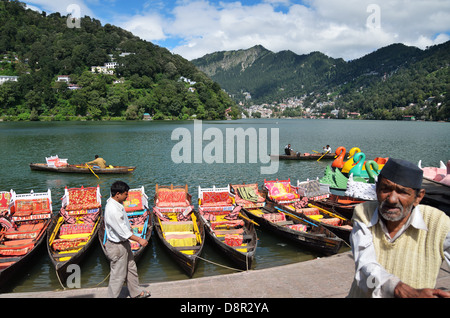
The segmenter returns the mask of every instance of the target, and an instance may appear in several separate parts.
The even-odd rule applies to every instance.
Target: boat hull
[[[137,168],[132,166],[114,166],[114,168],[107,168],[103,169],[99,168],[92,168],[92,171],[86,166],[78,165],[70,165],[59,167],[50,167],[46,164],[40,163],[30,163],[30,169],[34,171],[44,171],[62,173],[73,173],[92,174],[93,171],[96,174],[126,174],[131,173]]]
[[[244,240],[247,244],[247,252],[241,252],[235,247],[225,244],[223,240],[219,239],[212,228],[209,222],[204,219],[200,214],[198,217],[201,221],[205,229],[205,231],[210,241],[224,254],[236,265],[238,269],[245,270],[251,269],[255,254],[257,246],[257,234],[255,229],[253,223],[248,220],[241,218],[244,222]],[[248,216],[242,211],[241,213],[246,217]]]
[[[40,250],[43,246],[43,242],[45,239],[47,230],[51,223],[51,219],[48,219],[41,232],[37,238],[34,246],[32,250],[27,253],[26,255],[20,256],[4,257],[0,257],[0,261],[3,265],[11,261],[10,265],[0,270],[0,292],[4,287],[5,285],[18,275],[20,270],[26,266]]]
[[[194,273],[199,260],[198,256],[201,255],[204,246],[205,238],[205,232],[203,226],[197,218],[197,225],[200,233],[201,240],[201,244],[194,247],[190,246],[186,248],[177,248],[171,245],[165,238],[159,222],[158,217],[153,211],[152,214],[153,222],[155,231],[158,237],[164,248],[170,256],[182,269],[191,279]],[[182,250],[195,250],[194,254],[190,255],[183,253]]]
[[[57,213],[52,220],[52,222],[47,231],[47,250],[50,257],[52,263],[56,270],[56,273],[61,284],[67,287],[67,279],[72,272],[68,272],[68,267],[73,264],[79,264],[84,258],[88,252],[90,248],[94,243],[98,234],[99,228],[101,223],[103,223],[103,217],[100,209],[100,215],[97,220],[94,228],[87,243],[77,252],[72,254],[58,254],[54,251],[50,245],[50,239],[52,235],[55,231],[59,231],[61,225],[58,221],[60,217]],[[69,260],[61,260],[70,256]]]
[[[296,154],[294,155],[270,155],[271,159],[275,159],[278,158],[278,160],[319,160],[317,159],[324,160],[330,160],[335,159],[336,154],[314,154],[306,155],[300,154]]]
[[[304,248],[326,256],[337,254],[342,244],[342,240],[330,231],[319,224],[311,225],[311,232],[303,232],[297,231],[270,221],[263,217],[257,215],[250,210],[246,210],[244,209],[248,216],[253,219],[262,226],[274,233],[291,241]],[[275,212],[276,208],[271,202],[267,202],[266,207],[257,210],[264,210],[265,213],[271,213]],[[288,221],[292,221],[293,224],[308,224],[309,222],[298,221],[302,217],[294,218],[291,217],[287,214],[285,214]]]

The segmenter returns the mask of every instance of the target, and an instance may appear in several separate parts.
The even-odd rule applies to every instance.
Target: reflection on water
[[[259,167],[270,165],[265,163],[237,163],[209,164],[205,163],[175,164],[171,157],[171,150],[180,140],[171,140],[172,132],[177,128],[186,128],[193,133],[194,125],[192,121],[182,122],[121,122],[15,123],[0,123],[0,148],[2,153],[0,159],[0,190],[14,189],[18,194],[31,191],[40,192],[52,189],[53,209],[57,213],[61,204],[60,200],[66,187],[95,186],[100,184],[104,205],[109,195],[109,186],[119,178],[134,187],[144,186],[151,206],[156,184],[188,185],[196,206],[198,187],[224,186],[229,183],[258,182],[260,186],[265,179],[291,179],[293,184],[298,180],[321,177],[325,168],[331,161],[280,161],[278,173],[271,175],[261,175]],[[422,159],[423,166],[437,166],[440,160],[445,161],[450,159],[448,144],[450,129],[449,123],[328,120],[278,120],[249,120],[210,122],[202,122],[203,133],[207,128],[218,128],[225,137],[227,128],[260,129],[278,129],[280,152],[289,142],[296,151],[305,152],[321,151],[323,146],[330,144],[333,150],[342,145],[348,150],[357,145],[370,159],[390,156],[409,160],[415,163]],[[60,174],[30,171],[28,164],[32,162],[45,162],[45,157],[58,154],[62,158],[68,158],[70,163],[82,163],[93,160],[95,154],[102,156],[108,164],[137,166],[136,172],[129,175],[100,175],[100,180],[90,174]],[[258,228],[258,247],[253,269],[259,269],[312,259],[317,256],[282,239]],[[187,277],[165,252],[157,238],[153,236],[152,241],[139,263],[138,267],[141,283],[147,283],[185,279]],[[8,291],[18,292],[61,289],[45,247],[11,284]],[[82,287],[106,286],[108,282],[109,265],[97,242],[81,265]],[[233,267],[232,263],[214,249],[211,244],[206,244],[202,257],[206,260],[200,262],[194,277],[200,277],[235,272],[233,270],[216,264]],[[211,141],[203,139],[200,149],[204,149]],[[247,144],[246,159],[250,158]],[[224,144],[223,152],[230,151]]]

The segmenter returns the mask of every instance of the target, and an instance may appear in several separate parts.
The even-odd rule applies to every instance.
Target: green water
[[[109,195],[109,186],[119,178],[133,187],[144,186],[152,204],[156,184],[188,185],[195,204],[197,200],[198,187],[225,186],[230,183],[255,182],[262,184],[265,179],[290,179],[294,182],[322,176],[325,168],[332,161],[280,161],[275,174],[262,176],[260,168],[270,166],[263,159],[271,150],[270,135],[279,133],[278,146],[280,153],[289,142],[296,151],[306,152],[321,151],[322,147],[328,144],[335,150],[338,146],[345,146],[347,151],[356,146],[360,148],[370,160],[376,157],[395,157],[409,160],[415,163],[422,159],[422,166],[437,166],[440,160],[446,162],[450,157],[448,142],[450,134],[449,123],[423,122],[359,121],[329,120],[261,120],[202,122],[202,133],[213,127],[216,136],[220,132],[223,138],[222,163],[206,163],[205,157],[200,163],[173,163],[172,149],[180,143],[179,139],[171,140],[172,133],[178,128],[185,128],[190,131],[192,142],[191,162],[194,162],[194,141],[203,154],[210,153],[217,156],[216,152],[206,151],[211,141],[194,138],[194,125],[193,121],[181,122],[129,122],[5,123],[0,123],[0,190],[14,189],[17,193],[42,192],[51,189],[54,211],[59,211],[61,198],[65,187],[95,186],[100,185],[104,204]],[[45,157],[56,154],[72,163],[82,163],[93,160],[95,154],[102,156],[110,165],[137,165],[137,170],[131,175],[100,175],[100,181],[94,175],[72,174],[61,174],[31,171],[28,164],[32,162],[45,162]],[[317,256],[258,228],[259,242],[253,269],[259,269],[311,259]],[[46,251],[44,247],[39,254],[8,287],[7,292],[20,292],[59,289],[60,285]],[[163,250],[154,236],[152,242],[138,264],[141,283],[149,283],[188,278]],[[109,265],[97,243],[81,265],[82,287],[93,287],[102,282],[109,273]],[[266,128],[268,134],[267,151],[259,155],[249,151],[249,140],[245,144],[245,149],[229,147],[225,142],[228,130],[235,131],[239,128],[254,132],[259,138]],[[199,277],[231,273],[235,271],[218,265],[234,266],[207,243],[202,257],[209,261],[201,261],[194,276]],[[225,163],[227,154],[237,162],[238,156],[241,152],[245,152],[245,163]],[[258,152],[262,142],[258,142]],[[107,286],[107,281],[99,285]],[[256,163],[249,162],[252,157]]]

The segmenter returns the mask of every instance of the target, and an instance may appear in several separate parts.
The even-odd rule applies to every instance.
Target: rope
[[[244,270],[239,269],[235,268],[229,267],[228,266],[217,263],[214,262],[203,258],[199,256],[195,256],[198,258],[202,260],[215,265],[218,266],[232,270],[240,272],[246,271]],[[248,271],[248,262],[246,266],[247,268]],[[246,257],[246,261],[247,263],[247,259]]]

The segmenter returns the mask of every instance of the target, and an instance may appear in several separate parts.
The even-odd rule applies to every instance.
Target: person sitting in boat
[[[93,165],[93,168],[99,168],[104,169],[108,166],[106,166],[106,161],[102,158],[97,155],[95,155],[95,160],[88,162],[85,164],[92,165]]]
[[[331,147],[330,146],[330,145],[325,146],[327,147],[323,147],[323,152],[324,154],[329,153],[333,152],[332,151]]]
[[[379,174],[376,186],[377,201],[368,201],[355,207],[353,218],[353,228],[350,239],[355,266],[355,276],[348,297],[418,297],[423,298],[450,297],[450,293],[439,289],[435,289],[437,279],[443,260],[450,264],[450,218],[442,211],[433,207],[419,204],[425,195],[425,191],[422,187],[423,171],[414,164],[404,160],[390,158]]]
[[[287,144],[289,145],[285,146],[285,154],[290,156],[293,151],[291,148],[291,144]]]

